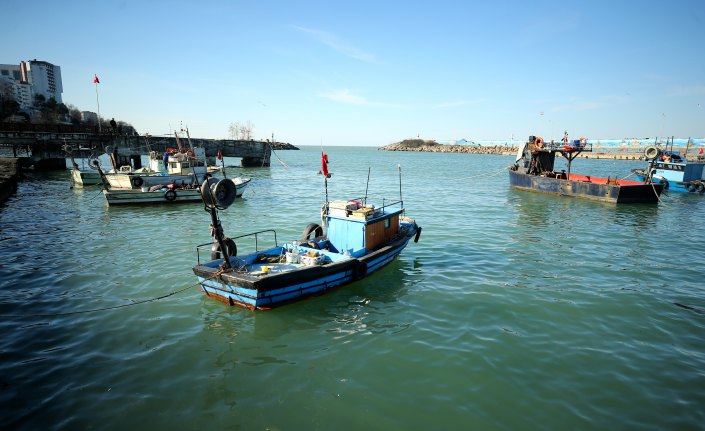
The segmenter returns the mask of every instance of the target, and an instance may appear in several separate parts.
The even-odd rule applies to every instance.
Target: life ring
[[[697,187],[695,183],[691,182],[685,185],[685,187],[688,192],[695,192]]]
[[[587,139],[583,137],[582,136],[579,140],[582,145],[585,145],[587,143]]]
[[[699,182],[696,187],[696,191],[699,193],[703,193],[705,190],[705,184],[704,184],[701,182]]]
[[[137,187],[137,188],[142,186],[144,181],[143,180],[140,176],[133,176],[130,180],[130,181],[133,186],[133,187]]]
[[[173,190],[167,190],[164,195],[164,197],[167,201],[171,201],[170,202],[175,200],[177,196],[175,191]]]
[[[229,257],[233,257],[237,256],[237,248],[236,244],[233,239],[227,237],[223,239],[223,240],[227,253]],[[215,241],[211,249],[211,260],[217,260],[222,258],[222,255],[219,241]]]
[[[310,238],[310,234],[314,232],[314,238],[323,236],[323,230],[321,226],[315,223],[309,223],[305,228],[301,237],[299,241],[303,243],[308,241]]]
[[[544,144],[544,141],[542,137],[537,137],[534,142],[537,148],[543,148]]]

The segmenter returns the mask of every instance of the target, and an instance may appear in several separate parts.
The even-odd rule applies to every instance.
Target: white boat
[[[207,176],[213,176],[221,172],[220,168],[207,166],[204,148],[197,147],[189,150],[175,150],[167,151],[162,158],[156,151],[150,151],[148,166],[134,171],[131,166],[121,166],[117,172],[110,172],[105,175],[111,188],[130,189],[136,189],[174,182],[192,184],[201,184]]]
[[[72,164],[71,175],[71,180],[74,184],[83,186],[84,185],[93,185],[101,183],[101,178],[96,166],[95,163],[99,163],[96,158],[90,161],[89,165],[87,165],[85,159],[82,159],[83,169],[80,168],[73,155],[73,149],[67,144],[65,142],[62,148],[66,153]]]
[[[71,171],[71,179],[74,184],[81,185],[95,185],[100,183],[101,179],[99,173],[96,171],[90,171],[77,169],[74,167]]]
[[[198,186],[193,184],[179,183],[170,183],[148,187],[144,186],[139,189],[120,189],[114,188],[103,191],[109,205],[132,205],[155,204],[190,203],[202,201],[200,192]],[[238,178],[231,180],[235,185],[235,197],[241,197],[247,184],[252,180],[249,178],[245,179]]]

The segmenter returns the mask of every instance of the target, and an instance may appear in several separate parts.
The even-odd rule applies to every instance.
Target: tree
[[[68,109],[71,120],[70,120],[73,125],[78,125],[82,123],[82,116],[81,112],[76,106],[69,104],[67,107]]]
[[[244,125],[238,122],[232,123],[229,126],[228,130],[230,138],[236,140],[253,140],[253,134],[254,126],[251,121],[248,120]]]
[[[8,97],[0,96],[0,121],[4,119],[20,112],[19,108],[19,104],[14,98]]]

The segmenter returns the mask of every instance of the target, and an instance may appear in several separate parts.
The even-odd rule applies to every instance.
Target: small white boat
[[[171,183],[164,185],[156,185],[149,187],[144,186],[139,189],[121,189],[113,188],[103,191],[109,205],[133,205],[156,204],[187,203],[201,202],[202,200],[198,185],[180,183]],[[238,178],[231,180],[235,186],[235,197],[241,197],[247,184],[252,180],[248,178],[246,179]]]
[[[66,142],[62,148],[66,153],[72,164],[71,175],[71,180],[74,184],[83,186],[84,185],[93,185],[101,183],[101,178],[96,166],[95,163],[100,163],[95,159],[91,160],[87,167],[85,159],[82,159],[83,169],[80,168],[73,155],[73,149]]]
[[[174,182],[191,184],[202,183],[207,176],[212,176],[221,172],[220,168],[207,166],[205,152],[205,148],[198,148],[167,151],[162,159],[155,150],[150,152],[148,166],[134,171],[131,166],[121,166],[117,172],[110,172],[105,175],[111,188],[130,189],[136,189]]]
[[[100,183],[101,179],[99,173],[96,171],[92,171],[80,170],[75,168],[71,170],[71,179],[74,184],[85,186],[86,185],[95,185]]]

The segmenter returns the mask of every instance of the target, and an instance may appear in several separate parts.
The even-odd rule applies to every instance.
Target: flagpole
[[[100,109],[99,104],[98,87],[99,81],[97,75],[98,74],[95,74],[94,83],[95,83],[96,93],[97,108],[98,122],[99,134],[102,133],[101,126]]]

